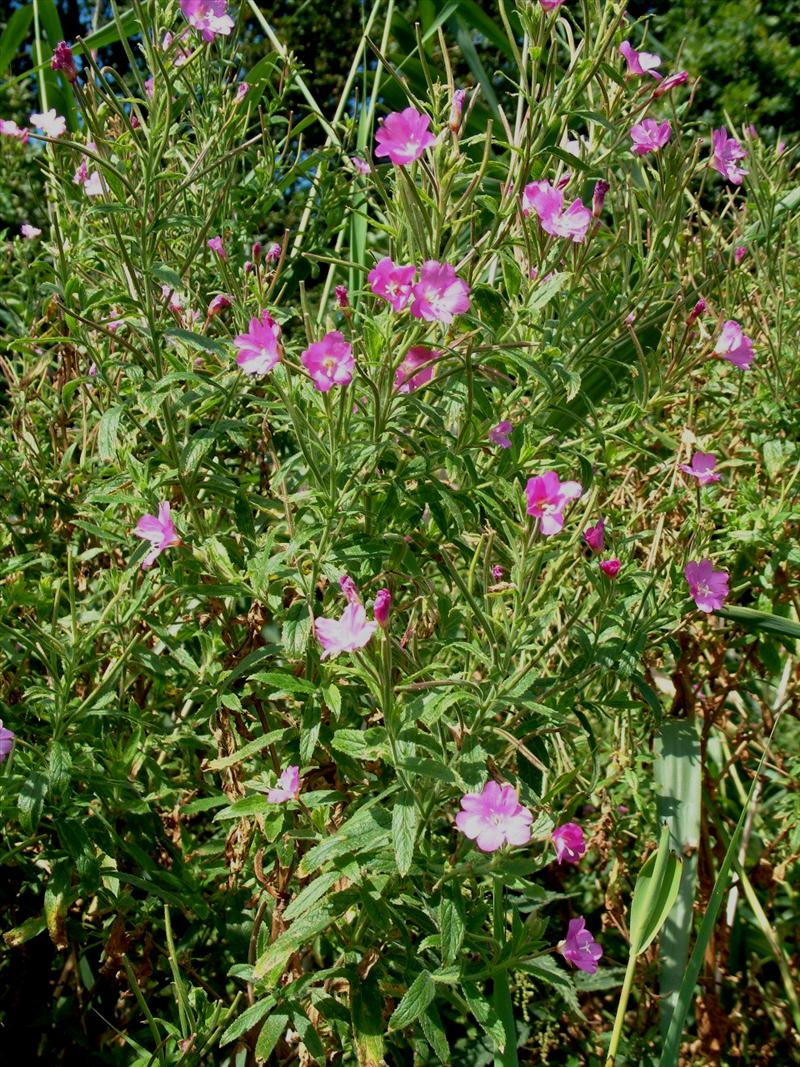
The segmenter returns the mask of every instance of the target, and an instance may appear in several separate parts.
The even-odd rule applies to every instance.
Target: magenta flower
[[[633,142],[632,147],[632,152],[640,156],[659,150],[671,139],[671,127],[669,121],[660,123],[652,119],[645,119],[631,128],[630,133]]]
[[[233,295],[222,293],[214,297],[210,302],[207,309],[207,321],[212,319],[214,316],[231,307],[233,302]]]
[[[707,304],[704,298],[700,298],[694,306],[687,319],[687,324],[692,325],[707,309]]]
[[[238,352],[236,359],[237,364],[244,373],[256,376],[262,376],[273,370],[281,358],[281,350],[279,342],[281,328],[270,315],[268,311],[263,310],[260,318],[251,317],[248,332],[237,335],[234,339],[234,345]]]
[[[723,570],[719,571],[714,570],[712,561],[706,558],[699,561],[689,561],[684,568],[684,574],[689,587],[690,594],[701,611],[709,613],[717,610],[722,607],[729,591],[728,586],[729,577],[727,572]]]
[[[583,916],[569,921],[567,936],[557,947],[558,951],[562,954],[567,961],[586,973],[595,974],[598,968],[598,962],[603,955],[602,950],[589,931],[585,930],[585,920]]]
[[[531,812],[519,803],[515,789],[509,785],[500,786],[496,781],[488,780],[480,794],[467,794],[461,798],[461,810],[455,818],[456,827],[470,839],[475,841],[480,850],[486,852],[497,851],[503,844],[524,845],[530,841],[530,827],[533,817]]]
[[[207,42],[212,42],[217,35],[228,36],[234,28],[234,20],[228,15],[226,0],[180,0],[181,11],[191,26],[199,32],[202,39]]]
[[[466,282],[459,278],[451,265],[430,260],[422,264],[419,281],[412,287],[412,298],[411,313],[415,318],[449,324],[456,316],[469,310],[470,304],[470,289]]]
[[[14,745],[15,735],[12,731],[4,726],[2,720],[0,720],[0,763],[4,762],[12,750]]]
[[[493,566],[491,570],[491,574],[494,581],[498,582],[503,578],[504,572],[504,568],[499,564]]]
[[[245,99],[248,94],[250,87],[248,83],[243,81],[238,84],[236,89],[234,103],[238,105]]]
[[[659,80],[660,76],[655,69],[661,65],[661,59],[657,55],[646,52],[637,52],[628,40],[619,45],[619,50],[627,64],[629,74],[639,76],[648,74]]]
[[[361,603],[361,597],[357,586],[354,580],[348,574],[343,574],[339,580],[339,586],[348,603]]]
[[[225,260],[227,259],[227,253],[223,244],[222,237],[218,235],[207,240],[207,244],[210,249],[218,255],[220,259]]]
[[[281,256],[281,247],[278,243],[274,242],[269,245],[269,246],[265,254],[265,260],[268,262],[277,262]]]
[[[343,310],[349,308],[349,293],[347,287],[343,285],[337,285],[335,288],[335,296],[338,307]]]
[[[315,634],[323,649],[321,659],[334,658],[344,651],[353,651],[364,647],[369,641],[377,628],[377,623],[368,620],[363,605],[356,601],[351,601],[347,606],[339,619],[320,618],[315,620],[314,627]]]
[[[721,333],[714,350],[715,354],[719,355],[739,368],[743,370],[747,369],[753,361],[754,356],[752,339],[743,333],[741,325],[734,320],[727,320],[723,324]]]
[[[423,346],[412,346],[395,372],[394,387],[397,392],[407,394],[415,391],[427,384],[432,378],[434,371],[434,361],[440,357],[440,353]]]
[[[466,95],[466,90],[460,89],[454,91],[452,99],[449,120],[449,127],[455,134],[459,128],[461,120],[464,99]]]
[[[52,55],[50,64],[53,71],[62,72],[70,83],[74,82],[78,76],[78,71],[74,61],[72,50],[66,41],[61,41],[56,45]]]
[[[592,202],[592,213],[593,217],[597,218],[601,215],[606,196],[610,188],[609,183],[603,180],[598,180],[595,185]]]
[[[89,178],[88,165],[87,161],[84,157],[79,166],[75,171],[73,177],[73,183],[77,185],[85,185]]]
[[[436,138],[429,130],[430,119],[428,115],[419,113],[411,106],[400,112],[390,113],[376,132],[375,139],[377,144],[375,155],[379,157],[388,157],[391,163],[398,166],[407,165],[419,159],[427,148],[435,143]]]
[[[617,576],[621,568],[621,561],[617,558],[612,558],[612,559],[600,561],[599,566],[602,572],[608,577],[612,579]]]
[[[559,864],[565,862],[577,864],[586,851],[586,843],[582,828],[576,822],[569,822],[554,829],[551,836],[556,850],[556,857]]]
[[[363,176],[368,176],[370,173],[369,165],[361,157],[351,157],[351,161],[357,172]]]
[[[329,331],[321,341],[312,343],[301,355],[301,363],[309,373],[317,389],[322,392],[328,392],[334,385],[345,386],[352,380],[355,365],[352,353],[352,346],[345,339],[340,331]]]
[[[373,268],[368,275],[368,279],[372,292],[388,302],[395,312],[403,311],[411,299],[413,280],[416,274],[416,267],[412,264],[403,265],[395,264],[391,258],[387,256],[381,259]]]
[[[688,80],[688,72],[684,71],[679,71],[664,78],[656,87],[653,93],[653,99],[660,97]]]
[[[167,501],[159,504],[158,515],[144,514],[139,520],[133,532],[138,537],[151,543],[151,547],[142,561],[141,569],[146,570],[151,566],[162,552],[169,548],[179,546],[181,542],[172,520],[170,505]]]
[[[583,534],[584,541],[593,553],[599,553],[603,551],[604,543],[605,521],[601,518],[595,525],[586,529]]]
[[[284,803],[297,798],[300,790],[299,767],[294,765],[289,765],[278,778],[276,786],[269,789],[267,793],[267,800],[272,803]]]
[[[734,185],[741,185],[744,178],[748,172],[739,166],[737,162],[747,157],[747,152],[737,139],[729,137],[724,127],[712,131],[712,145],[713,153],[710,165]]]
[[[527,216],[532,212],[538,217],[542,230],[551,235],[570,239],[577,244],[586,240],[587,231],[592,219],[592,213],[579,198],[575,199],[567,209],[563,208],[564,199],[562,189],[553,187],[549,181],[542,180],[530,183],[524,187],[522,202],[522,214]]]
[[[555,10],[561,6],[567,0],[539,0],[541,7],[548,12]]]
[[[739,265],[742,260],[745,256],[747,252],[746,246],[736,246],[734,253],[734,261],[736,265]]]
[[[685,473],[696,478],[700,486],[720,481],[720,474],[715,473],[716,459],[715,455],[698,451],[693,454],[690,465],[682,464],[680,469]]]
[[[32,113],[30,116],[30,122],[46,136],[53,139],[58,138],[66,132],[66,119],[62,116],[57,114],[54,108],[52,108],[47,111],[42,113]]]
[[[376,594],[373,605],[373,613],[375,620],[382,629],[387,629],[391,610],[392,600],[391,594],[389,588],[381,588]]]
[[[511,447],[510,435],[513,429],[512,423],[507,420],[503,420],[489,430],[488,439],[492,445],[496,445],[506,450]]]
[[[16,122],[12,120],[0,120],[0,135],[14,138],[19,140],[23,143],[27,143],[29,136],[29,130],[18,126]]]
[[[21,225],[20,230],[22,236],[27,239],[33,239],[41,235],[42,231],[41,229],[30,224],[25,223]]]
[[[557,472],[550,471],[542,475],[529,479],[526,486],[527,506],[527,513],[540,519],[541,532],[545,536],[551,536],[561,531],[564,523],[563,512],[569,501],[579,498],[584,490],[578,482],[572,481],[560,482]]]

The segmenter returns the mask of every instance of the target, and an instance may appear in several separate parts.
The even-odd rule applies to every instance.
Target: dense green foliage
[[[0,768],[3,1032],[25,1062],[126,1065],[379,1064],[601,1064],[618,1040],[618,1064],[747,1063],[800,1063],[796,905],[800,832],[798,693],[800,461],[797,151],[747,139],[746,182],[736,187],[710,167],[710,116],[685,84],[653,99],[654,81],[628,78],[617,47],[631,32],[611,6],[569,3],[554,15],[521,0],[492,22],[477,4],[420,5],[419,46],[408,9],[301,6],[273,24],[244,5],[242,38],[184,42],[177,4],[134,4],[129,60],[117,80],[88,67],[74,91],[74,128],[54,142],[3,140],[2,419],[0,450],[0,716],[17,741]],[[394,311],[370,289],[367,272],[386,254],[399,263],[448,262],[470,286],[470,306],[449,322]],[[492,780],[513,786],[533,817],[531,843],[484,854],[453,824],[462,798]],[[353,577],[369,610],[380,587],[392,590],[391,617],[360,650],[323,659],[317,621],[343,614],[342,575]],[[550,236],[522,206],[526,184],[563,180],[567,202],[610,185],[581,242]],[[429,115],[438,142],[408,168],[375,156],[377,118],[411,103]],[[526,479],[552,470],[583,487],[553,537],[526,510]],[[282,360],[263,378],[241,373],[234,340],[264,308],[280,325]],[[309,345],[336,329],[353,345],[353,382],[321,393],[301,361]],[[698,612],[682,571],[704,557],[730,574],[730,596],[721,612]],[[168,500],[180,537],[146,570],[135,526]],[[604,949],[597,974],[573,970],[557,949],[578,916]],[[747,372],[714,354],[724,320],[738,320],[755,344]],[[583,825],[589,848],[579,864],[555,864],[551,831],[571,820]],[[397,369],[418,344],[438,353],[430,380],[411,392],[396,388]],[[628,130],[645,116],[672,122],[669,144],[635,157]],[[607,578],[581,534],[602,516],[619,575]],[[716,453],[722,480],[702,488],[681,470],[696,450]],[[282,804],[267,796],[289,764],[300,767],[300,795]],[[95,198],[74,176],[82,159],[103,178]],[[5,114],[22,107],[25,82],[2,89]],[[26,199],[21,182],[36,168],[45,195]],[[462,122],[451,117],[455,85],[469,89]],[[488,435],[504,419],[513,423],[507,450]],[[315,34],[326,41],[319,79],[312,68]],[[30,241],[16,235],[27,220],[45,231]],[[282,42],[303,35],[298,63]],[[226,259],[207,245],[219,234]]]

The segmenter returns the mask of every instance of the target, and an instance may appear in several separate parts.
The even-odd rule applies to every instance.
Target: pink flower
[[[584,834],[581,827],[576,822],[569,822],[555,828],[551,834],[556,851],[557,862],[560,864],[565,861],[573,864],[577,864],[586,851],[586,844]]]
[[[460,125],[463,107],[463,102],[466,95],[466,91],[462,89],[453,92],[449,120],[449,127],[455,134],[458,130]]]
[[[349,306],[349,295],[347,287],[343,285],[337,285],[335,288],[335,297],[337,302],[337,306],[341,309],[347,309]]]
[[[12,750],[14,745],[15,735],[12,731],[4,726],[2,720],[0,720],[0,763],[4,762]]]
[[[54,108],[52,108],[47,111],[42,113],[32,113],[30,116],[30,121],[36,128],[40,129],[45,136],[55,139],[63,135],[66,131],[66,119],[62,116],[57,114]]]
[[[694,306],[688,317],[687,322],[688,325],[692,325],[707,309],[707,304],[704,298],[700,298]]]
[[[376,146],[375,155],[379,157],[388,157],[392,164],[400,166],[409,164],[419,159],[427,148],[435,143],[436,138],[429,130],[430,119],[428,115],[419,113],[411,106],[400,112],[389,113],[375,134]]]
[[[504,572],[504,568],[500,565],[494,565],[491,570],[491,574],[494,581],[499,581],[503,578]]]
[[[349,602],[340,619],[318,618],[314,624],[315,634],[323,649],[321,659],[334,658],[344,651],[350,652],[364,647],[369,641],[377,628],[377,623],[368,620],[363,605],[357,601]]]
[[[605,199],[610,187],[608,182],[602,180],[598,180],[595,185],[592,202],[592,211],[593,217],[598,218],[602,212]]]
[[[133,532],[138,537],[150,542],[152,546],[143,559],[140,569],[145,570],[151,566],[162,552],[169,548],[179,546],[181,542],[172,520],[169,502],[164,502],[159,505],[158,515],[146,514],[140,518]]]
[[[326,334],[322,340],[311,344],[301,355],[301,363],[309,373],[317,389],[322,392],[328,392],[334,385],[345,386],[352,380],[355,365],[352,353],[352,346],[345,339],[340,331],[331,331]]]
[[[387,256],[381,259],[373,268],[368,275],[368,279],[372,292],[388,302],[394,311],[398,312],[403,310],[410,301],[413,281],[416,274],[416,268],[413,264],[403,265],[395,264],[391,258]]]
[[[61,71],[70,83],[74,82],[78,76],[78,71],[75,65],[72,51],[66,41],[61,41],[56,45],[51,58],[51,69],[56,72]]]
[[[745,256],[747,252],[746,246],[736,246],[734,253],[734,261],[736,265],[739,265],[742,260]]]
[[[154,95],[155,88],[153,76],[146,78],[144,83],[144,87],[146,96],[151,100]]]
[[[233,302],[233,295],[222,293],[214,297],[210,302],[207,309],[207,321],[213,318],[214,316],[231,307]]]
[[[503,420],[489,430],[488,439],[492,445],[496,445],[506,450],[511,447],[510,435],[513,429],[512,423],[507,420]]]
[[[545,536],[551,536],[561,531],[564,523],[563,512],[569,501],[580,497],[583,491],[582,487],[578,482],[568,481],[561,483],[556,472],[550,471],[542,475],[529,479],[526,486],[527,506],[527,513],[540,519],[541,532]]]
[[[617,576],[621,568],[621,564],[619,558],[612,558],[612,559],[600,561],[599,566],[602,572],[608,577],[612,579]]]
[[[414,346],[408,350],[404,359],[395,372],[394,387],[397,392],[407,394],[415,391],[425,385],[431,380],[434,370],[433,362],[439,358],[440,353],[423,346]]]
[[[422,264],[419,281],[413,286],[411,312],[415,318],[448,324],[452,322],[456,315],[467,312],[470,306],[470,289],[466,282],[459,278],[451,265],[430,260]]]
[[[595,525],[586,529],[583,534],[583,539],[593,553],[599,553],[603,551],[604,543],[605,521],[601,518]]]
[[[259,318],[251,317],[248,332],[237,335],[234,339],[234,345],[238,352],[236,362],[243,372],[255,376],[262,376],[273,370],[281,358],[281,350],[279,342],[281,328],[265,309]]]
[[[532,211],[538,218],[542,229],[547,233],[557,237],[569,238],[576,243],[584,242],[592,217],[592,213],[579,198],[575,199],[566,210],[563,209],[564,197],[560,188],[554,188],[549,181],[542,180],[530,183],[524,187],[522,201],[523,215],[528,216]]]
[[[85,194],[90,197],[97,197],[109,190],[99,171],[96,170],[88,173],[87,177],[83,184]]]
[[[189,24],[200,33],[202,39],[207,42],[213,41],[214,37],[218,35],[228,36],[234,28],[233,19],[228,15],[226,0],[180,0],[180,7]]]
[[[272,803],[284,803],[296,799],[300,791],[299,766],[289,765],[278,778],[276,786],[269,789],[267,793],[267,800]]]
[[[265,254],[265,260],[268,262],[277,262],[281,256],[281,247],[278,243],[274,242],[269,245]]]
[[[558,950],[566,960],[581,970],[591,974],[597,973],[598,962],[602,956],[602,949],[592,936],[590,932],[585,929],[585,920],[583,916],[569,921],[567,936],[558,946]]]
[[[688,80],[688,72],[684,71],[679,71],[664,78],[656,87],[653,93],[653,99],[660,97]]]
[[[461,798],[461,810],[455,818],[456,827],[471,840],[475,840],[479,849],[484,852],[494,852],[504,844],[515,845],[526,845],[531,839],[530,827],[533,817],[531,812],[519,803],[515,789],[509,785],[500,786],[496,781],[488,780],[480,794],[467,794]]]
[[[369,165],[360,157],[351,157],[351,161],[357,172],[363,176],[368,176],[370,173]]]
[[[339,580],[339,586],[348,603],[361,603],[361,597],[357,586],[354,580],[348,574],[343,574]]]
[[[40,228],[31,225],[27,223],[21,224],[20,231],[22,236],[27,239],[33,239],[41,235],[42,231]]]
[[[619,45],[619,50],[626,61],[629,74],[639,76],[648,74],[659,80],[660,76],[655,69],[661,65],[661,59],[657,55],[646,52],[637,52],[628,40]]]
[[[671,139],[671,128],[669,120],[659,124],[655,119],[645,119],[631,128],[630,133],[633,142],[632,152],[640,156],[659,150]]]
[[[238,105],[240,103],[245,99],[249,91],[250,87],[248,83],[243,81],[238,84],[235,95],[234,103]]]
[[[738,161],[746,158],[747,152],[737,139],[729,137],[725,128],[712,131],[712,145],[713,153],[710,165],[734,185],[741,185],[744,177],[749,172],[738,166]]]
[[[227,259],[227,253],[224,247],[221,236],[216,236],[208,239],[207,243],[208,247],[218,255],[220,259],[225,260]]]
[[[713,352],[741,369],[747,369],[753,361],[754,356],[752,339],[743,333],[741,325],[734,320],[726,320],[723,325],[721,333]]]
[[[717,610],[722,607],[729,591],[728,584],[729,577],[727,572],[723,570],[719,571],[714,570],[712,561],[708,559],[703,559],[699,561],[689,561],[684,568],[684,574],[689,587],[690,594],[701,611],[709,613]]]
[[[115,334],[124,323],[121,309],[117,306],[113,306],[110,310],[110,315],[112,316],[106,323],[106,329]]]
[[[375,620],[382,629],[387,629],[391,610],[392,598],[389,588],[381,588],[376,594],[373,605],[373,613]]]
[[[29,130],[18,126],[16,122],[12,120],[0,120],[0,135],[14,138],[19,140],[24,143],[27,143],[29,136]]]
[[[703,485],[720,481],[721,476],[715,472],[716,458],[714,454],[701,452],[698,451],[693,454],[690,465],[682,464],[681,469],[683,472],[697,479],[699,485]]]
[[[567,0],[539,0],[541,7],[548,12],[555,10],[561,6]]]

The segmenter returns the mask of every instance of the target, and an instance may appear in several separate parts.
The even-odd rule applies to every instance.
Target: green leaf
[[[11,62],[15,58],[20,46],[27,36],[28,30],[33,19],[33,3],[19,8],[11,14],[0,40],[0,73],[5,73]]]
[[[354,1039],[359,1067],[377,1067],[384,1062],[385,1050],[382,1016],[383,1012],[383,1000],[374,977],[351,983],[351,1016]]]
[[[275,997],[271,995],[256,1002],[239,1015],[227,1028],[221,1036],[219,1041],[220,1047],[240,1037],[260,1021],[275,1005]]]
[[[432,976],[427,970],[423,970],[413,981],[390,1018],[389,1023],[389,1032],[399,1030],[414,1022],[434,1000],[436,993],[436,986]]]
[[[456,961],[463,942],[465,931],[464,923],[456,899],[443,898],[439,907],[439,923],[442,958],[445,963],[451,963]]]
[[[642,867],[633,892],[630,920],[630,950],[633,955],[641,955],[656,937],[672,908],[678,893],[682,871],[682,861],[670,848],[670,827],[664,823],[658,848]]]
[[[345,890],[325,900],[315,908],[298,919],[271,944],[255,964],[254,975],[256,979],[261,979],[274,970],[283,968],[291,955],[309,943],[322,932],[341,914],[354,904],[359,897],[358,890]]]
[[[450,1063],[450,1050],[445,1031],[441,1018],[435,1004],[430,1003],[420,1017],[421,1026],[426,1039],[429,1043],[440,1062],[444,1064]]]
[[[165,331],[164,336],[179,339],[191,347],[223,357],[229,356],[229,348],[221,342],[178,327],[173,327]]]
[[[419,817],[414,798],[410,792],[403,791],[396,798],[392,813],[392,837],[396,861],[399,873],[404,877],[409,871],[413,862],[414,846]]]
[[[33,772],[20,788],[17,799],[20,822],[24,831],[28,833],[34,832],[38,825],[42,812],[48,786],[47,776],[39,772]]]
[[[279,1040],[285,1031],[289,1023],[289,1015],[282,1013],[274,1013],[267,1020],[261,1030],[256,1043],[255,1054],[257,1059],[262,1062],[268,1060]]]
[[[720,617],[739,623],[746,628],[772,633],[792,639],[800,639],[800,623],[790,619],[749,608],[734,606],[718,610],[715,614]]]
[[[97,439],[98,456],[100,460],[106,462],[110,460],[116,455],[119,425],[123,409],[119,406],[115,406],[104,412],[98,424]]]

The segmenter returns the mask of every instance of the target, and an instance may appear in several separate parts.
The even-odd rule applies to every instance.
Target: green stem
[[[495,1067],[518,1067],[517,1044],[517,1035],[510,989],[508,968],[493,977],[493,987],[492,998],[494,1007],[503,1026],[505,1034],[505,1046],[502,1052],[495,1055]],[[503,882],[499,877],[495,877],[493,887],[493,911],[494,935],[499,949],[502,950],[505,943],[505,912],[503,896]]]
[[[624,1023],[624,1019],[635,973],[636,957],[635,953],[631,951],[629,957],[615,1019],[605,1067],[613,1067],[615,1061]]]

